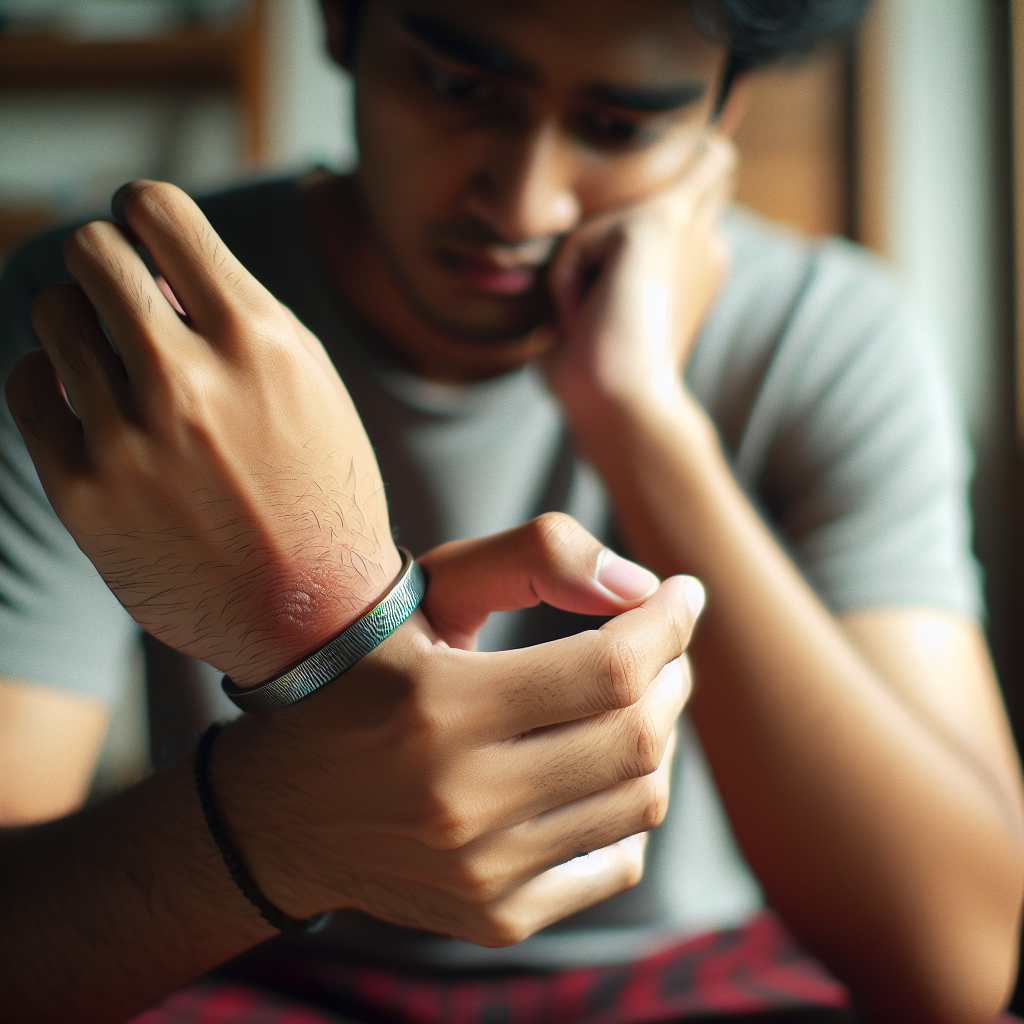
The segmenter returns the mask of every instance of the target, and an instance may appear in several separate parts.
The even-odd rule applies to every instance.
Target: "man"
[[[528,970],[631,961],[692,933],[747,921],[765,896],[793,930],[844,979],[865,1016],[974,1021],[995,1015],[1012,981],[1021,893],[1021,777],[975,617],[979,608],[963,536],[963,473],[940,387],[889,289],[864,257],[836,243],[810,249],[736,213],[722,220],[740,70],[851,21],[839,3],[764,12],[757,3],[460,3],[450,0],[325,3],[333,53],[355,71],[361,165],[354,179],[323,176],[229,193],[204,204],[219,240],[179,192],[142,183],[120,194],[119,210],[164,277],[163,295],[116,229],[95,223],[70,235],[67,268],[85,291],[46,291],[32,321],[46,349],[19,363],[8,389],[12,412],[56,512],[133,617],[173,646],[213,662],[242,686],[261,682],[316,648],[377,600],[398,570],[375,464],[346,395],[314,341],[237,264],[230,251],[322,340],[376,449],[400,540],[416,551],[514,526],[541,511],[569,511],[607,545],[616,543],[657,574],[693,573],[707,583],[711,602],[693,654],[699,684],[674,764],[669,733],[687,690],[677,674],[656,672],[679,653],[690,622],[678,579],[658,590],[561,518],[506,536],[432,551],[426,615],[307,703],[232,726],[214,747],[213,788],[258,886],[290,917],[353,907],[391,925],[349,913],[326,938],[339,961],[365,955],[423,968]],[[16,864],[43,863],[6,913],[37,922],[22,945],[81,995],[82,1014],[128,1012],[270,933],[230,888],[187,786],[187,762],[113,803],[11,839]],[[597,634],[469,661],[486,610],[526,606],[539,598],[573,612],[621,615]],[[544,608],[488,626],[485,644],[500,649],[572,634],[579,625]],[[660,821],[670,771],[676,800],[648,846],[616,844],[582,870],[547,867]],[[54,281],[52,240],[29,250],[11,273],[8,295]],[[73,559],[28,509],[46,503],[23,483],[18,538]],[[709,786],[702,748],[749,869],[737,857]],[[115,909],[117,920],[87,956],[87,923]],[[620,672],[570,671],[610,656],[630,685],[601,687]],[[37,600],[44,583],[21,601],[70,615],[65,602]],[[530,939],[531,932],[597,902],[586,914]],[[104,343],[93,307],[115,341],[124,369]],[[72,901],[70,925],[56,944],[54,922]],[[40,980],[21,955],[22,992]],[[54,367],[82,422],[64,406]],[[93,976],[112,958],[118,977]],[[60,844],[81,844],[71,865]]]

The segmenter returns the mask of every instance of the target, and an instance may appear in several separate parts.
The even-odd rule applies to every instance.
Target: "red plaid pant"
[[[620,966],[501,974],[430,975],[348,964],[331,957],[259,957],[224,976],[207,978],[168,997],[163,1003],[137,1017],[131,1024],[451,1024],[646,1024],[677,1021],[689,1024],[726,1017],[767,1024],[850,1024],[848,993],[820,964],[800,949],[774,916],[765,912],[743,927],[699,936],[642,960]]]

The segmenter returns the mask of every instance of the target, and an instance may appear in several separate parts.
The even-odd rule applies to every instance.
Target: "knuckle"
[[[291,376],[294,372],[296,357],[295,348],[287,342],[294,335],[282,311],[268,303],[264,304],[241,287],[242,281],[237,275],[231,273],[224,276],[223,281],[230,286],[210,295],[208,313],[212,329],[224,344],[240,349],[244,348],[252,357],[250,367],[269,379]]]
[[[636,732],[635,769],[638,777],[648,776],[655,772],[660,765],[662,753],[662,743],[656,723],[649,712],[645,712],[640,718]]]
[[[156,213],[165,213],[173,209],[185,195],[180,188],[167,182],[141,180],[131,183],[130,193],[125,200],[125,210],[132,216],[150,216]]]
[[[622,888],[623,890],[633,888],[642,880],[644,873],[644,858],[642,852],[630,853],[628,861],[625,867]]]
[[[644,782],[643,801],[641,805],[638,821],[638,830],[643,832],[650,831],[660,826],[664,820],[667,813],[669,802],[669,788],[666,782],[658,778],[648,777]]]
[[[438,852],[453,853],[465,847],[480,835],[482,831],[475,812],[460,805],[458,801],[445,794],[436,791],[427,795],[425,799],[426,806],[422,819],[421,834],[422,842],[431,849]]]
[[[527,525],[527,539],[536,557],[543,563],[562,560],[565,556],[574,536],[579,533],[581,527],[570,515],[558,512],[548,512],[531,520]]]
[[[226,300],[225,313],[229,319],[229,327],[238,342],[244,342],[259,350],[260,364],[268,363],[268,373],[294,372],[299,350],[293,343],[294,334],[281,307],[249,301],[241,301],[243,297],[238,289],[233,289]]]
[[[607,707],[611,710],[624,709],[636,703],[642,692],[641,672],[635,648],[631,642],[623,638],[618,638],[610,645],[604,663],[603,681]]]
[[[203,368],[191,360],[174,360],[162,357],[157,349],[151,362],[150,379],[154,392],[163,397],[161,413],[169,413],[173,415],[172,423],[180,424],[197,437],[208,435],[212,425],[212,419],[207,414],[207,403],[210,396],[211,385]]]
[[[491,860],[479,857],[458,858],[453,864],[450,881],[458,893],[461,901],[472,906],[482,906],[493,902],[505,893],[508,881],[503,874]]]
[[[111,228],[109,222],[96,220],[88,222],[78,227],[71,232],[65,241],[63,249],[66,264],[70,267],[80,265],[85,260],[90,260],[94,258],[98,249],[102,247]]]
[[[531,926],[525,919],[514,913],[495,908],[488,908],[479,914],[475,923],[473,941],[482,946],[497,948],[518,944],[530,936],[537,928]]]

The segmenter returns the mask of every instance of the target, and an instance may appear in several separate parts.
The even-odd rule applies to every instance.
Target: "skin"
[[[606,550],[569,518],[552,514],[498,537],[449,545],[421,556],[432,585],[422,608],[339,682],[270,717],[244,716],[218,739],[211,761],[212,789],[228,828],[263,893],[295,919],[340,906],[488,945],[506,945],[636,883],[642,874],[644,834],[665,816],[674,725],[690,691],[683,653],[704,596],[700,584],[682,577],[665,581]],[[157,260],[164,283],[154,282],[126,235],[107,222],[92,223],[71,234],[64,257],[81,285],[47,289],[33,305],[33,323],[44,345],[18,362],[8,382],[8,401],[53,506],[113,591],[138,620],[180,648],[207,658],[244,685],[278,673],[378,600],[397,567],[376,462],[347,393],[318,342],[233,259],[191,200],[173,186],[138,182],[114,201],[132,232]],[[231,883],[201,817],[187,757],[115,799],[66,818],[0,835],[5,868],[19,882],[0,891],[5,1020],[120,1020],[273,933]],[[582,613],[619,615],[600,630],[522,651],[477,655],[474,637],[489,612],[542,601]],[[98,314],[114,337],[120,361],[98,327]]]
[[[580,448],[604,478],[630,551],[659,575],[693,571],[705,580],[713,597],[693,654],[701,685],[690,707],[738,837],[770,900],[804,941],[848,982],[866,1018],[963,1022],[991,1019],[1005,1001],[1013,977],[1024,873],[1020,771],[978,625],[930,608],[864,608],[836,619],[821,605],[737,486],[708,419],[681,382],[688,350],[715,294],[726,254],[716,226],[734,159],[725,136],[739,109],[738,92],[716,123],[711,116],[725,51],[696,32],[683,6],[665,1],[459,4],[453,0],[380,1],[370,6],[356,53],[361,171],[355,180],[316,178],[307,183],[310,215],[342,295],[392,356],[429,379],[454,382],[491,377],[539,356]],[[294,914],[324,909],[326,850],[317,844],[312,864],[274,843],[275,830],[255,826],[256,789],[238,767],[248,750],[276,752],[253,759],[269,785],[283,765],[309,780],[283,726],[228,731],[214,765],[223,798],[264,890]],[[561,897],[524,879],[539,866],[537,846],[496,887],[482,860],[466,875],[440,857],[427,889],[402,890],[401,912],[457,923],[476,941],[512,941],[554,914],[600,897],[570,886]],[[230,924],[229,892],[213,874],[195,892],[214,940],[183,957],[181,936],[147,959],[137,1000],[261,936]],[[435,851],[506,849],[515,814],[480,818],[471,784],[447,791],[442,832],[419,833],[417,841]],[[395,878],[423,885],[389,856],[382,859],[388,885],[375,885],[371,849],[342,844],[361,905],[389,919],[415,923],[381,900]],[[698,99],[657,115],[606,103],[610,85],[659,90],[682,82],[704,85]],[[407,649],[381,652],[382,668],[400,665],[408,694],[430,694],[432,638],[424,627]],[[24,391],[49,397],[47,423],[63,415],[51,372],[38,360]],[[185,835],[202,851],[203,834],[193,812],[170,832],[148,823],[170,848]],[[339,4],[325,4],[336,54],[348,53]],[[457,647],[473,629],[452,625],[447,611],[430,628]],[[187,251],[181,258],[216,290],[215,261]],[[293,822],[294,812],[272,787],[264,820]],[[257,614],[264,668],[273,662],[277,633]],[[361,719],[354,710],[303,725],[351,730]],[[25,438],[38,461],[65,447],[60,435],[33,442]],[[481,749],[449,735],[424,751]],[[240,338],[251,338],[241,304],[229,324]],[[222,652],[235,672],[246,671],[243,649]],[[185,782],[172,776],[165,784],[185,808]],[[640,134],[623,146],[623,130],[616,120],[640,125]],[[650,823],[651,792],[631,812]],[[605,877],[620,888],[630,872],[620,864]],[[289,889],[282,864],[310,883]],[[222,439],[232,437],[230,410],[218,419]],[[494,762],[492,778],[512,778],[513,767]],[[138,861],[172,870],[153,850]],[[404,826],[438,803],[436,790]],[[250,383],[261,368],[244,365],[237,374]],[[670,733],[662,730],[653,751],[664,754]],[[540,810],[522,794],[518,815]],[[264,544],[287,563],[288,545]],[[59,361],[59,330],[46,348]],[[344,808],[367,829],[364,809]],[[451,26],[464,36],[453,58]],[[479,770],[469,757],[464,781]]]
[[[338,285],[398,357],[424,376],[452,382],[490,376],[539,354],[579,447],[603,476],[631,552],[658,573],[693,572],[706,581],[713,598],[693,654],[701,683],[691,709],[739,840],[773,904],[800,936],[849,982],[863,1013],[881,1019],[980,1020],[992,1017],[1005,1002],[1015,973],[1023,859],[1020,771],[984,641],[975,623],[933,608],[862,608],[835,619],[811,592],[736,484],[710,423],[681,381],[689,348],[716,290],[724,256],[714,217],[727,193],[731,166],[726,137],[741,97],[734,95],[717,124],[709,116],[724,51],[694,34],[675,4],[565,3],[550,5],[380,2],[368,11],[355,60],[362,172],[354,184],[334,182],[334,203],[356,228],[334,247]],[[640,117],[642,141],[622,148],[599,142],[579,127],[595,83],[616,80],[659,85],[680,80],[680,71],[706,86],[703,99],[656,119]],[[497,295],[437,253],[449,241],[467,261],[497,267],[542,262],[536,288],[546,286],[553,319],[536,294]],[[408,12],[457,28],[481,49],[496,43],[521,71],[517,79],[482,68],[471,51],[409,25]],[[343,22],[334,17],[334,50],[344,55]],[[662,307],[668,332],[645,303]]]
[[[0,823],[11,825],[29,824],[62,816],[78,808],[84,799],[110,718],[108,708],[101,702],[26,681],[6,678],[0,680],[0,777],[6,781],[0,789]]]

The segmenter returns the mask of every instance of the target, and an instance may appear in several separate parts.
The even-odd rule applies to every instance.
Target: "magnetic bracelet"
[[[222,680],[222,687],[226,695],[245,712],[266,713],[294,704],[342,674],[381,643],[411,615],[418,605],[426,589],[426,581],[423,571],[407,549],[398,547],[403,559],[402,569],[393,585],[377,605],[321,648],[284,673],[251,688],[239,688],[226,674]]]
[[[262,893],[248,872],[240,855],[230,840],[217,811],[209,781],[209,758],[213,743],[224,727],[224,723],[216,722],[208,728],[201,739],[196,754],[194,770],[195,783],[201,809],[210,833],[218,848],[232,879],[243,894],[259,911],[262,917],[273,927],[283,932],[315,934],[327,926],[333,915],[332,911],[323,912],[302,920],[291,918],[271,903]]]

